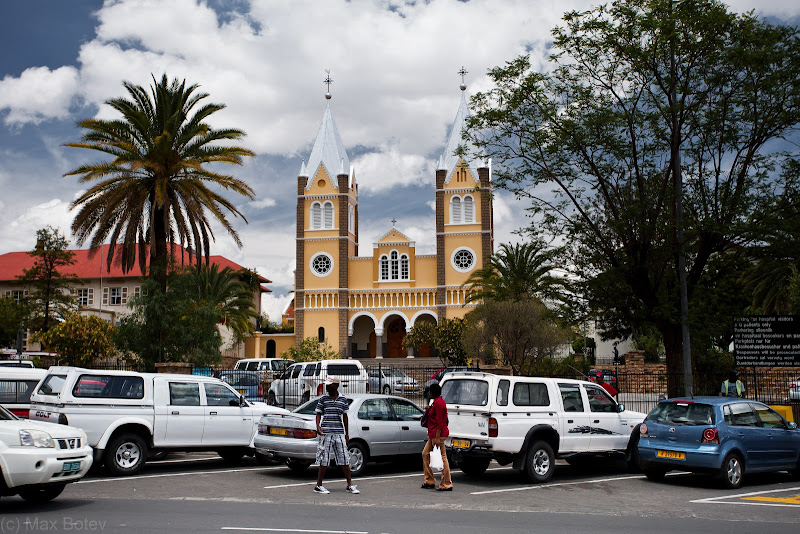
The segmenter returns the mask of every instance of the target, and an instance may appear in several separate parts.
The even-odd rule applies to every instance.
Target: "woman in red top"
[[[425,489],[432,489],[436,487],[436,480],[430,465],[430,455],[434,446],[438,446],[441,453],[443,466],[440,484],[436,491],[452,491],[452,484],[444,441],[449,434],[447,423],[447,409],[445,401],[441,398],[441,386],[437,383],[433,383],[430,387],[430,395],[433,400],[432,405],[427,411],[428,440],[422,452],[424,471],[424,481],[421,487]]]

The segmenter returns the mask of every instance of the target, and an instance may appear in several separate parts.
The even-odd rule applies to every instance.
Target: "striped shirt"
[[[322,416],[320,425],[324,434],[345,434],[345,431],[342,418],[342,414],[346,413],[349,407],[351,401],[340,394],[335,400],[326,394],[319,398],[315,411],[315,413],[323,415]]]

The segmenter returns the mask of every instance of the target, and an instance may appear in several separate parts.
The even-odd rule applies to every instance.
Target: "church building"
[[[324,341],[346,358],[400,358],[427,357],[426,350],[403,349],[402,339],[418,321],[439,322],[443,319],[461,318],[475,306],[467,303],[468,290],[463,284],[474,271],[483,267],[493,251],[492,181],[490,163],[482,159],[468,160],[454,154],[462,141],[461,136],[469,110],[462,79],[461,99],[444,152],[440,156],[435,174],[435,220],[436,254],[417,254],[414,242],[393,225],[372,245],[371,256],[359,256],[369,244],[359,242],[359,200],[356,170],[352,167],[332,114],[329,93],[325,95],[328,101],[317,136],[308,160],[302,164],[297,183],[297,219],[294,318],[296,344],[309,336]]]

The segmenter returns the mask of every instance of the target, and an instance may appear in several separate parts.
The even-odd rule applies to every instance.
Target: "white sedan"
[[[0,487],[0,495],[7,496],[18,494],[27,501],[42,503],[52,500],[62,492],[66,484],[80,479],[88,472],[93,462],[92,449],[88,444],[85,432],[79,428],[51,423],[19,419],[0,405],[0,468],[4,483]]]
[[[401,397],[370,394],[345,395],[351,402],[348,412],[350,439],[348,445],[352,475],[357,476],[363,473],[369,460],[391,460],[403,455],[420,455],[427,441],[427,429],[420,425],[422,410],[412,402]],[[299,471],[307,469],[315,460],[317,442],[315,409],[318,399],[312,399],[289,414],[266,415],[261,418],[254,445],[258,453],[278,460],[287,461],[289,468]]]

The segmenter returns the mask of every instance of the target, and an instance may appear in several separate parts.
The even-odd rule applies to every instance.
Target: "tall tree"
[[[58,229],[49,226],[37,231],[36,247],[28,253],[34,258],[34,265],[29,269],[23,269],[23,274],[17,277],[19,283],[31,289],[27,299],[30,309],[30,315],[26,326],[35,331],[47,332],[55,321],[62,320],[77,310],[77,302],[68,292],[72,286],[81,282],[75,274],[63,273],[63,268],[75,263],[73,252],[67,249],[68,242]]]
[[[94,150],[110,155],[112,159],[80,166],[66,174],[80,176],[80,183],[97,182],[73,202],[72,207],[79,209],[71,227],[79,245],[90,239],[90,247],[95,250],[106,242],[110,244],[106,260],[109,267],[117,256],[125,273],[136,265],[137,256],[142,272],[147,272],[147,259],[149,254],[149,274],[166,290],[167,272],[173,243],[184,245],[196,252],[198,265],[203,254],[208,262],[213,233],[208,214],[222,225],[241,248],[241,242],[224,211],[246,220],[234,204],[219,193],[219,189],[229,190],[249,198],[255,197],[252,189],[242,180],[219,172],[208,164],[223,163],[241,165],[244,157],[254,155],[250,150],[221,143],[242,138],[245,132],[237,129],[213,129],[205,120],[226,106],[202,102],[209,94],[196,92],[198,86],[175,79],[170,82],[165,73],[159,82],[154,78],[149,92],[143,87],[127,82],[122,82],[131,99],[115,98],[105,102],[122,116],[116,120],[86,119],[78,124],[86,130],[79,142],[64,145]]]
[[[529,57],[521,57],[488,72],[496,87],[473,98],[474,113],[466,136],[495,161],[496,183],[532,203],[533,233],[563,239],[571,249],[569,266],[582,285],[601,327],[611,336],[626,336],[645,324],[656,325],[663,339],[670,373],[683,373],[677,260],[682,244],[688,255],[687,287],[690,301],[711,259],[742,243],[746,224],[760,194],[773,178],[769,171],[784,156],[771,141],[790,135],[800,122],[800,42],[797,28],[770,25],[749,14],[732,14],[718,0],[623,0],[587,11],[566,13],[563,26],[553,30],[552,70],[544,74],[532,70]],[[680,241],[675,212],[679,168],[682,181],[684,243]],[[670,392],[676,394],[680,386],[671,383]]]

